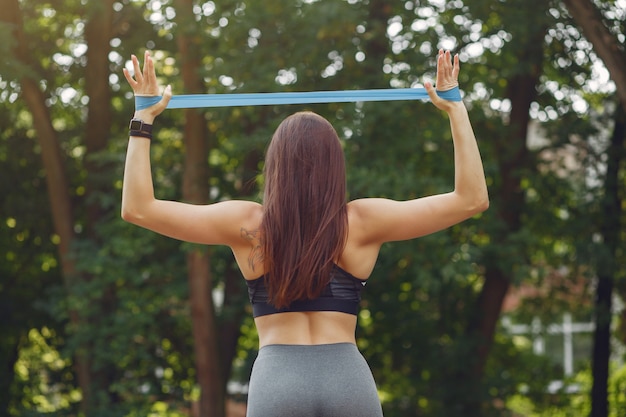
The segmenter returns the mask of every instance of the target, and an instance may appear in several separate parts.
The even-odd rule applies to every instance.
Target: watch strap
[[[152,135],[150,132],[135,130],[130,130],[129,135],[132,137],[141,137],[149,139],[152,139]]]

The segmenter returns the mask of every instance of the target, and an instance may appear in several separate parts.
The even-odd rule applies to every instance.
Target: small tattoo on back
[[[248,257],[248,265],[252,271],[255,271],[255,268],[263,262],[264,258],[262,252],[262,240],[260,231],[258,229],[250,231],[242,227],[240,230],[242,238],[249,242],[252,248],[250,253]]]

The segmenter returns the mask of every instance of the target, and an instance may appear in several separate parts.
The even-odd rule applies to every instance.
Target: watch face
[[[143,124],[141,120],[132,119],[130,123],[130,130],[141,130]]]

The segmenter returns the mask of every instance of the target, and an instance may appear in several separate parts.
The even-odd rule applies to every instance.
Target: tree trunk
[[[189,252],[187,256],[187,262],[194,347],[197,381],[200,387],[199,416],[216,417],[225,417],[225,391],[222,378],[221,363],[221,357],[218,345],[219,338],[214,310],[213,300],[211,296],[212,282],[209,271],[210,261],[206,248],[200,248]]]
[[[87,171],[87,179],[85,203],[88,208],[87,219],[87,228],[91,235],[90,237],[95,237],[94,227],[101,218],[105,208],[101,206],[101,199],[96,197],[98,192],[108,196],[114,191],[109,182],[104,180],[103,172],[108,172],[110,168],[93,158],[94,154],[105,150],[110,136],[110,128],[112,119],[111,106],[111,92],[109,84],[110,69],[109,64],[110,43],[113,27],[113,0],[102,0],[97,2],[90,2],[87,11],[87,20],[85,28],[85,38],[88,48],[86,53],[87,61],[87,69],[85,73],[85,91],[89,98],[88,111],[84,135],[84,141],[86,148],[85,166]]]
[[[494,232],[492,246],[496,255],[485,257],[485,280],[477,301],[477,308],[468,327],[468,333],[476,345],[476,355],[468,380],[468,394],[465,412],[469,415],[479,415],[482,397],[475,391],[480,387],[486,364],[492,345],[503,302],[511,283],[510,268],[504,265],[513,265],[519,262],[515,257],[523,255],[516,250],[515,244],[509,238],[521,230],[524,202],[524,194],[521,184],[531,166],[530,156],[527,146],[528,125],[530,121],[529,110],[530,104],[536,99],[543,58],[543,40],[545,28],[538,27],[528,36],[521,36],[522,41],[518,45],[518,61],[524,63],[509,77],[507,85],[507,94],[512,106],[507,135],[496,142],[496,151],[499,179],[496,192],[498,205],[493,209],[501,224],[499,230]],[[502,251],[503,247],[511,250]]]
[[[591,417],[608,417],[609,413],[608,402],[608,387],[611,331],[610,327],[612,302],[611,301],[613,289],[613,277],[609,275],[598,275],[598,281],[596,290],[595,309],[595,328],[593,336],[592,363],[592,379],[591,404]]]
[[[580,27],[585,37],[592,43],[594,52],[602,59],[612,78],[616,85],[618,96],[623,108],[626,108],[626,50],[615,34],[611,32],[607,26],[603,23],[603,17],[600,11],[591,0],[563,0],[574,20]]]
[[[503,227],[498,236],[493,237],[500,248],[512,245],[508,238],[520,230],[522,209],[524,204],[524,195],[521,184],[526,169],[529,165],[529,153],[526,145],[526,141],[530,119],[528,110],[531,103],[536,97],[536,86],[539,80],[539,73],[517,75],[509,80],[509,90],[507,96],[511,99],[512,109],[510,118],[509,135],[503,139],[498,154],[500,158],[498,162],[500,179],[501,183],[497,191],[500,204],[496,210]],[[496,258],[495,263],[486,263],[485,281],[479,296],[479,319],[475,329],[477,333],[479,347],[477,353],[476,373],[482,375],[490,350],[498,320],[500,315],[502,304],[510,285],[510,271],[502,269],[500,260]],[[513,259],[502,260],[507,264],[516,263]],[[540,62],[534,61],[538,64],[535,68],[541,68]],[[541,54],[534,57],[541,60]]]
[[[58,253],[65,287],[69,292],[78,278],[74,260],[71,256],[70,249],[75,238],[73,208],[69,191],[69,182],[64,167],[63,155],[60,145],[58,136],[52,125],[51,115],[45,101],[46,99],[39,86],[38,81],[30,76],[26,75],[19,80],[22,92],[22,97],[32,116],[38,142],[40,146],[43,165],[55,232],[59,236]],[[3,11],[0,15],[0,19],[12,25],[14,29],[15,47],[13,51],[16,61],[25,67],[24,73],[37,73],[35,66],[30,60],[28,54],[30,47],[26,42],[23,30],[22,14],[17,0],[11,0],[4,3]],[[83,394],[82,412],[88,414],[88,399],[91,383],[91,375],[89,362],[85,355],[78,354],[75,358],[75,368],[78,384]],[[81,321],[77,311],[69,311],[70,322],[72,326],[81,326]]]
[[[367,32],[368,36],[363,36],[363,48],[366,54],[367,58],[365,62],[367,68],[361,75],[363,88],[375,88],[379,85],[385,59],[390,52],[389,40],[386,35],[387,31],[388,22],[391,17],[393,9],[387,0],[370,0],[368,7]]]
[[[626,136],[626,115],[622,106],[618,106],[611,143],[607,152],[608,157],[607,172],[604,187],[603,213],[601,223],[601,232],[603,237],[604,251],[605,256],[598,263],[598,283],[596,291],[595,308],[595,329],[593,338],[592,367],[593,382],[591,396],[591,417],[605,417],[609,416],[608,389],[612,308],[612,301],[614,281],[614,276],[619,267],[617,261],[617,252],[620,245],[621,212],[619,168],[624,156],[624,144]]]
[[[225,417],[225,385],[223,381],[222,362],[220,352],[218,329],[212,295],[213,286],[210,271],[210,258],[207,248],[196,248],[187,254],[188,275],[197,379],[201,392],[199,407],[200,417]],[[208,204],[208,131],[203,113],[193,109],[186,109],[185,114],[184,139],[185,145],[185,162],[183,178],[183,199],[191,203],[200,204]],[[185,93],[204,93],[203,82],[199,72],[201,68],[200,43],[201,37],[195,35],[196,24],[193,16],[193,0],[177,0],[176,5],[177,20],[180,30],[177,36],[177,43],[180,56],[181,70]]]
[[[219,329],[222,364],[222,376],[224,385],[228,382],[232,369],[232,363],[236,355],[238,343],[241,332],[241,324],[247,312],[245,308],[248,302],[246,287],[239,269],[233,265],[226,270],[224,278],[224,302]],[[262,157],[262,153],[254,149],[246,154],[242,165],[241,180],[237,187],[238,198],[250,198],[257,190],[255,179],[258,172],[258,165]],[[252,134],[258,126],[254,123],[249,122],[244,130],[247,134]],[[262,116],[259,120],[265,120]]]
[[[90,239],[100,246],[102,239],[96,228],[111,208],[103,206],[101,196],[112,195],[116,192],[103,174],[112,170],[112,162],[103,163],[96,157],[99,152],[105,151],[110,135],[110,128],[112,119],[111,108],[111,93],[109,83],[109,56],[113,25],[113,0],[101,0],[103,1],[88,3],[85,30],[85,39],[88,46],[87,53],[87,67],[85,75],[85,91],[89,98],[87,118],[83,135],[86,151],[84,166],[86,170],[86,191],[81,206],[86,208],[85,238]],[[115,368],[107,366],[92,370],[91,394],[84,400],[92,402],[91,406],[100,410],[116,400],[111,395],[109,388],[116,380]],[[116,295],[112,286],[104,290],[99,305],[100,316],[90,319],[90,326],[100,326],[98,320],[102,317],[107,317],[114,313]],[[89,280],[94,278],[84,273],[82,279]],[[90,350],[96,350],[95,346]]]

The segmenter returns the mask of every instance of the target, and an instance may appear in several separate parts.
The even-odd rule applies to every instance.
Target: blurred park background
[[[421,86],[434,76],[436,51],[443,47],[461,55],[460,84],[483,155],[492,203],[487,212],[448,230],[414,241],[385,245],[366,290],[359,319],[358,342],[374,373],[386,416],[523,416],[626,417],[626,230],[626,112],[626,0],[60,0],[0,0],[0,416],[170,417],[244,415],[247,384],[257,342],[243,281],[228,250],[184,244],[122,222],[119,214],[124,155],[135,102],[122,74],[131,56],[151,49],[163,84],[172,84],[174,94],[340,90]],[[374,196],[404,199],[450,190],[453,184],[453,152],[447,117],[427,102],[383,102],[168,110],[156,120],[152,151],[154,179],[158,197],[201,203],[237,198],[260,200],[258,184],[264,150],[274,128],[287,115],[304,108],[320,113],[334,124],[344,143],[349,172],[349,198]]]

